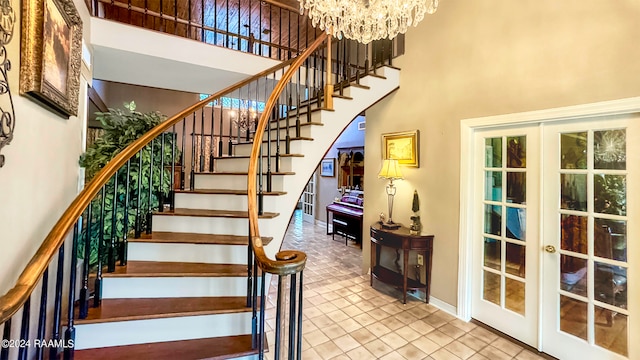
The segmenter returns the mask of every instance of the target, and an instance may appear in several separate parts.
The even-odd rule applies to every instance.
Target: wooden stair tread
[[[166,360],[194,360],[205,359],[216,360],[229,359],[257,354],[258,350],[252,348],[252,342],[251,335],[238,335],[233,336],[188,340],[164,342],[140,344],[81,350],[75,351],[74,358],[77,360],[138,360],[143,359]]]
[[[154,212],[154,215],[167,216],[182,216],[205,217],[214,217],[237,218],[248,218],[248,212],[246,211],[217,210],[201,209],[177,208],[173,211]],[[261,218],[274,218],[280,215],[277,213],[269,212],[265,212],[261,215],[258,216]]]
[[[205,234],[191,233],[169,232],[158,232],[156,231],[149,235],[143,233],[139,239],[132,238],[128,239],[128,243],[173,243],[196,244],[229,245],[248,245],[248,237],[244,236],[223,234]],[[263,244],[266,245],[274,238],[271,237],[262,237]]]
[[[195,189],[193,190],[175,190],[175,193],[181,193],[204,194],[214,194],[235,195],[242,195],[247,196],[247,190],[241,190],[219,189]],[[276,196],[288,194],[283,191],[272,191],[270,192],[263,192],[262,195],[272,196]]]
[[[195,297],[161,298],[103,299],[99,307],[90,307],[87,318],[81,320],[76,312],[76,325],[123,321],[127,321],[164,318],[184,316],[193,316],[219,314],[235,313],[251,311],[251,308],[246,306],[247,296],[237,297]]]
[[[247,276],[247,266],[239,264],[220,264],[198,263],[174,262],[138,261],[129,261],[126,266],[116,266],[115,272],[109,273],[103,273],[103,278],[124,277],[226,277]]]

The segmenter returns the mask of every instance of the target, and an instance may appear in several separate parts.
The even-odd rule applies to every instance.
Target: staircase
[[[128,240],[128,264],[116,267],[116,272],[103,273],[102,300],[99,306],[90,308],[88,316],[75,321],[75,359],[203,359],[256,358],[259,349],[252,349],[252,308],[247,306],[248,285],[247,274],[248,253],[247,172],[251,143],[234,145],[233,156],[216,159],[214,173],[194,173],[194,189],[175,192],[175,210],[153,213],[151,234]],[[384,67],[361,79],[359,84],[351,83],[334,100],[334,109],[302,108],[298,111],[311,111],[311,121],[301,125],[300,137],[292,138],[289,153],[281,155],[278,173],[273,173],[272,190],[264,193],[264,210],[258,220],[265,252],[272,259],[279,250],[289,221],[301,192],[327,150],[354,117],[399,87],[399,69]],[[271,128],[272,137],[282,128],[272,121]]]

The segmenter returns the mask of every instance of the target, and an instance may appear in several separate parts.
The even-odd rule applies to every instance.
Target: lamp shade
[[[397,160],[393,159],[384,159],[382,167],[378,175],[379,178],[389,179],[392,180],[399,179],[403,179],[403,176],[401,172],[400,167]]]

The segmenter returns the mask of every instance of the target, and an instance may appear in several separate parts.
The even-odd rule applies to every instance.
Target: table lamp
[[[396,191],[395,184],[394,186],[393,181],[397,179],[399,180],[404,178],[402,174],[397,160],[393,159],[385,159],[383,162],[382,167],[378,175],[379,178],[388,179],[389,183],[386,187],[386,192],[388,196],[388,211],[389,215],[388,219],[386,223],[382,223],[382,227],[388,229],[398,229],[401,225],[393,222],[392,218],[393,202]]]

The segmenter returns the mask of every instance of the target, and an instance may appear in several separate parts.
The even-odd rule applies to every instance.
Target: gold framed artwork
[[[382,134],[382,159],[396,159],[400,165],[415,167],[419,167],[419,130],[414,130],[412,131],[390,133]]]
[[[20,84],[20,94],[27,96],[44,105],[55,112],[65,117],[77,115],[80,80],[82,44],[82,22],[72,0],[31,0],[22,2],[22,28],[21,51]]]

